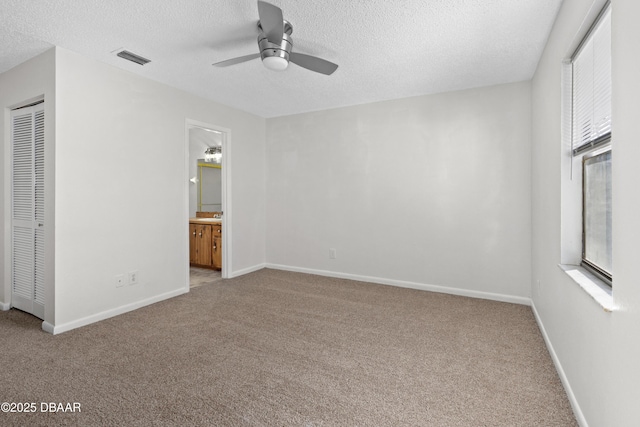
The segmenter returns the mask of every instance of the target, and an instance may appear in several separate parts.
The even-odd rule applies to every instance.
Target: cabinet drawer
[[[212,228],[212,235],[221,235],[222,231],[222,227],[221,224],[215,224],[211,226]]]

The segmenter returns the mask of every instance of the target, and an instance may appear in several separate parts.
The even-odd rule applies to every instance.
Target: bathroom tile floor
[[[190,288],[193,288],[214,283],[222,280],[221,271],[194,267],[190,267]]]

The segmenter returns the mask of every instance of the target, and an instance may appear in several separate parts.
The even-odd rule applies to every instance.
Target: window
[[[582,265],[590,270],[611,285],[612,277],[612,198],[611,167],[612,163],[611,136],[611,15],[608,2],[571,58],[571,77],[572,81],[571,102],[571,140],[573,157],[582,159]]]
[[[583,263],[610,281],[612,277],[612,246],[611,185],[611,150],[607,148],[605,152],[583,156],[583,252],[582,257]]]

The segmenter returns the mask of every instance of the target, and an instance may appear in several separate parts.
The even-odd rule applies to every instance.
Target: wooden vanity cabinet
[[[190,240],[190,264],[194,266],[209,268],[220,270],[222,266],[222,227],[220,223],[212,224],[190,222],[189,226]]]

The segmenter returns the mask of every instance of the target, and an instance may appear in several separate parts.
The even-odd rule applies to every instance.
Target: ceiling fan
[[[289,21],[284,20],[282,11],[279,7],[263,1],[258,1],[258,9],[259,17],[258,28],[260,32],[258,39],[258,45],[260,52],[215,63],[213,65],[219,67],[224,67],[256,59],[260,57],[264,65],[269,69],[279,71],[285,70],[291,62],[309,70],[330,76],[337,69],[338,65],[317,57],[296,52],[292,52],[293,42],[291,35],[293,28]]]

